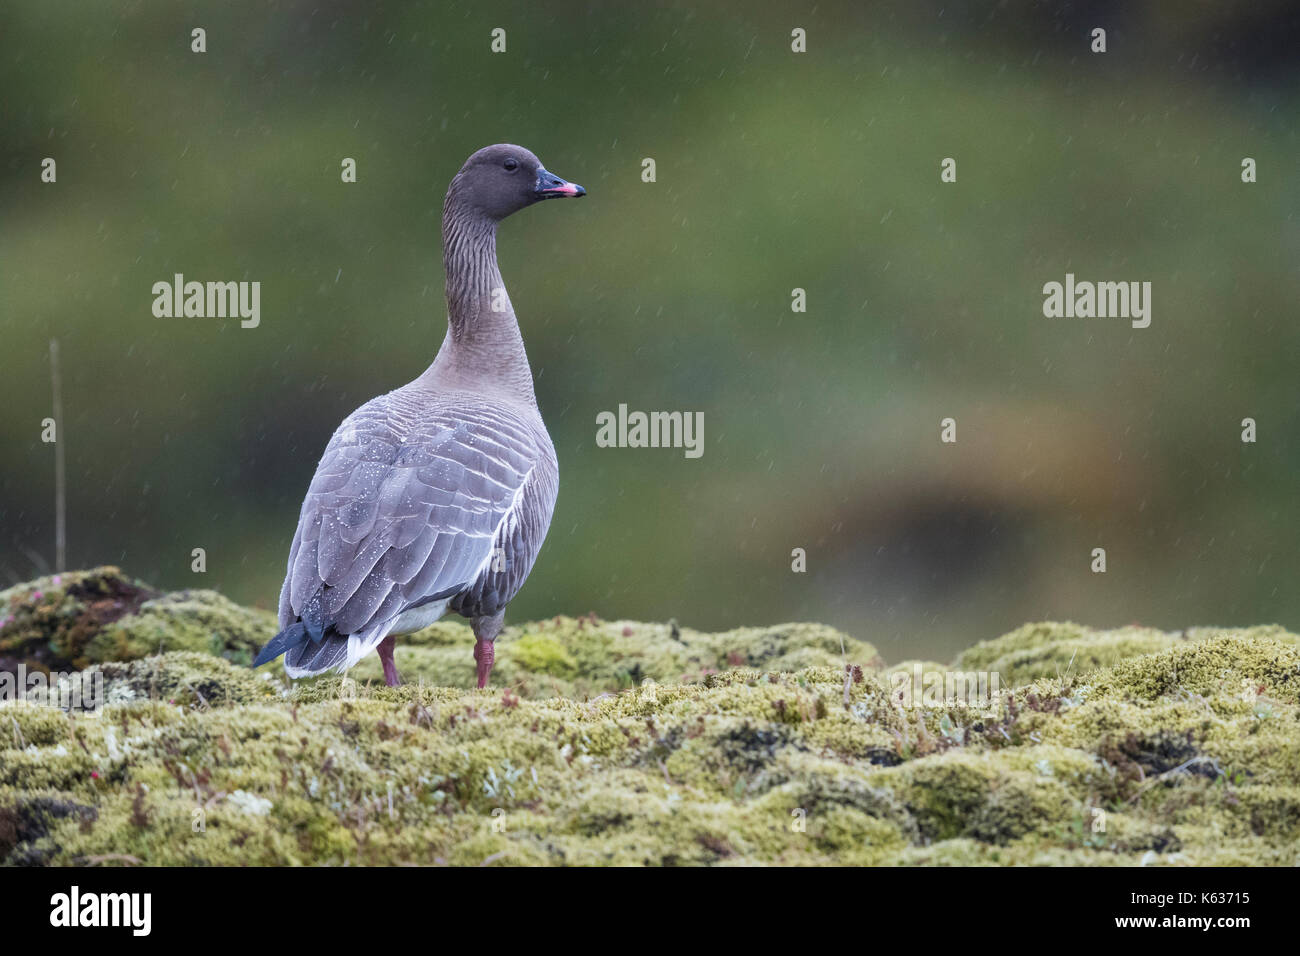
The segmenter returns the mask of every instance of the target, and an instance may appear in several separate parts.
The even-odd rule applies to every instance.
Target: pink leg
[[[391,687],[398,686],[401,682],[394,662],[395,637],[390,635],[382,640],[378,646],[378,654],[381,660],[386,684]]]
[[[478,687],[481,689],[487,686],[488,680],[493,667],[495,655],[495,640],[502,629],[504,618],[504,609],[493,616],[482,616],[471,618],[471,626],[477,640],[474,651],[477,668]]]
[[[487,686],[488,681],[494,662],[494,641],[480,638],[476,643],[474,651],[474,657],[477,663],[477,686],[481,689]]]

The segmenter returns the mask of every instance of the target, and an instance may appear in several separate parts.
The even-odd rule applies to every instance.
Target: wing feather
[[[554,481],[537,480],[538,465],[555,454],[542,428],[513,409],[485,400],[416,401],[402,389],[369,402],[344,421],[325,450],[303,504],[279,607],[282,628],[308,612],[340,634],[375,633],[405,610],[431,598],[475,590],[476,598],[461,611],[480,609],[484,602],[509,600],[528,572],[549,520],[554,501]],[[501,569],[491,560],[496,547],[509,551]],[[521,508],[539,512],[521,517]]]

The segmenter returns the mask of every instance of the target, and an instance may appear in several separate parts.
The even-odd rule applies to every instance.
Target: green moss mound
[[[887,669],[871,647],[820,625],[796,624],[705,634],[668,623],[604,622],[590,616],[518,625],[502,637],[493,689],[472,691],[472,636],[456,621],[439,622],[398,647],[404,687],[384,688],[371,661],[350,674],[288,684],[277,670],[249,671],[228,641],[88,665],[107,702],[92,714],[21,701],[0,704],[0,862],[12,865],[450,864],[455,865],[1295,865],[1300,859],[1300,654],[1296,637],[1278,628],[1095,631],[1073,625],[1035,624],[971,649],[944,672],[1006,667],[1000,692],[984,700],[898,706],[896,679],[912,675],[912,661]],[[226,627],[206,617],[214,603],[188,594],[147,596],[125,617],[151,618],[151,640],[169,641],[168,616],[186,620],[195,635]],[[135,644],[97,644],[94,634],[79,645],[133,656]]]
[[[1195,628],[1183,632],[1167,633],[1151,628],[1132,626],[1110,630],[1097,630],[1068,622],[1042,622],[1025,625],[1001,637],[980,643],[959,655],[954,667],[961,670],[998,671],[1003,682],[1015,686],[1045,677],[1065,677],[1112,665],[1120,661],[1228,633],[1241,634],[1249,638],[1265,638],[1295,644],[1296,636],[1275,625],[1247,629]]]
[[[19,665],[44,672],[79,670],[97,663],[132,660],[170,651],[191,651],[219,655],[237,663],[250,664],[259,647],[276,632],[274,617],[266,612],[244,608],[209,590],[186,590],[163,595],[144,583],[124,575],[118,568],[108,567],[49,576],[0,592],[0,670],[15,671]]]

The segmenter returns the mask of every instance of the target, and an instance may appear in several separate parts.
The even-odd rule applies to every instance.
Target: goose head
[[[489,219],[499,221],[519,210],[545,199],[585,196],[585,190],[582,186],[568,182],[548,171],[531,151],[519,146],[508,144],[497,144],[479,150],[471,155],[451,183],[448,195]]]

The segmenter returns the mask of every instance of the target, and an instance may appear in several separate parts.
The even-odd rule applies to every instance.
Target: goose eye
[[[514,172],[518,167],[518,162],[514,159],[507,159],[504,163],[504,167],[507,171]]]

